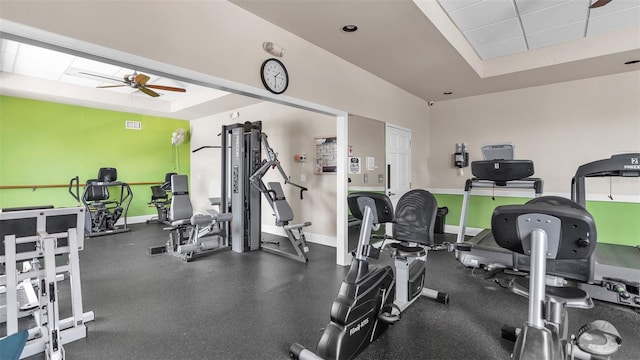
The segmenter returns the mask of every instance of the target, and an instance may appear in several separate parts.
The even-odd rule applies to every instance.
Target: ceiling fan
[[[597,8],[605,5],[612,1],[613,0],[597,0],[589,7],[592,8]]]
[[[150,79],[147,75],[135,72],[132,74],[125,75],[122,80],[117,79],[110,77],[94,74],[84,72],[80,72],[81,74],[86,75],[103,78],[107,79],[111,81],[122,82],[122,85],[111,85],[99,86],[96,88],[107,88],[128,86],[132,88],[137,89],[150,96],[156,97],[161,95],[151,89],[179,92],[186,92],[186,89],[182,88],[167,86],[163,85],[147,84]]]

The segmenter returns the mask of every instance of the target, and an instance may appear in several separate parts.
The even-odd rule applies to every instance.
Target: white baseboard
[[[127,217],[127,224],[133,224],[144,223],[148,220],[154,217],[156,215],[142,215],[140,216],[135,216]],[[120,226],[124,225],[124,220],[125,219],[121,218],[116,222],[116,225]]]
[[[471,196],[484,196],[489,197],[493,196],[500,197],[509,197],[532,198],[534,194],[531,189],[521,189],[505,188],[495,187],[496,192],[492,189],[474,189]],[[617,194],[613,200],[609,198],[609,194],[593,193],[586,193],[586,201],[617,202],[640,203],[640,195],[636,194]],[[464,195],[464,189],[436,188],[427,189],[434,194],[451,195]],[[570,199],[572,194],[563,192],[545,192],[541,195],[548,196],[558,196]]]
[[[465,235],[470,236],[474,236],[481,232],[481,231],[485,229],[479,228],[466,227],[465,230]],[[450,234],[458,234],[459,228],[459,226],[453,225],[445,225],[444,232]]]
[[[313,243],[333,247],[335,248],[337,242],[335,237],[326,235],[311,233],[305,231],[304,233],[307,241]],[[262,232],[282,236],[287,236],[284,230],[280,227],[273,225],[262,224]]]

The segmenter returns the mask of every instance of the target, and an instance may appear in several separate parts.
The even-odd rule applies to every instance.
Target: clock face
[[[268,59],[262,64],[261,71],[261,77],[263,85],[271,92],[277,94],[281,94],[287,89],[289,80],[287,71],[284,65],[279,60],[275,59]]]

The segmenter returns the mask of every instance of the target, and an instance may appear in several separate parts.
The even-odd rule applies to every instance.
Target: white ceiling
[[[640,70],[640,64],[624,65],[629,60],[640,59],[640,0],[614,0],[603,8],[588,10],[591,0],[394,0],[374,1],[350,0],[263,0],[229,0],[234,4],[427,101],[436,101]],[[63,54],[43,55],[39,50],[5,43],[3,38],[0,69],[0,93],[5,94],[184,119],[194,119],[229,110],[229,103],[236,107],[259,101],[160,77],[149,71],[153,83],[186,88],[186,94],[162,92],[160,98],[152,98],[127,87],[106,89],[96,89],[100,84],[78,76],[78,68],[119,78],[134,71]],[[201,9],[196,2],[186,2],[179,8],[183,15],[165,12],[165,2],[157,1],[145,11],[157,21],[169,21],[176,16],[188,18],[190,13]],[[195,38],[206,32],[202,23],[191,22],[189,28]],[[89,5],[75,8],[74,16],[88,16],[96,11]],[[116,37],[114,41],[142,44],[132,31],[128,37]],[[339,30],[346,24],[357,24],[358,32],[348,34]],[[521,43],[518,52],[511,53],[516,43]],[[509,55],[497,56],[507,48]],[[287,52],[301,50],[288,47]],[[263,39],[277,43],[279,39]],[[286,52],[283,61],[287,62]]]
[[[483,60],[517,53],[614,31],[627,27],[640,25],[640,0],[614,0],[605,6],[589,9],[593,0],[509,0],[505,1],[491,0],[438,0],[443,9]]]

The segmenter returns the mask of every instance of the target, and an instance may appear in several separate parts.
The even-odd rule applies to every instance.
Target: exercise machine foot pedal
[[[516,341],[518,333],[518,329],[512,326],[507,325],[503,325],[501,329],[501,335],[503,339],[514,342]]]
[[[576,343],[579,348],[583,351],[593,355],[606,356],[612,355],[617,351],[621,344],[622,340],[616,328],[609,322],[602,320],[596,320],[582,327],[578,332]]]
[[[385,323],[393,325],[401,319],[401,310],[397,305],[393,304],[389,304],[382,307],[378,316],[378,319]],[[394,308],[398,312],[394,314]]]

